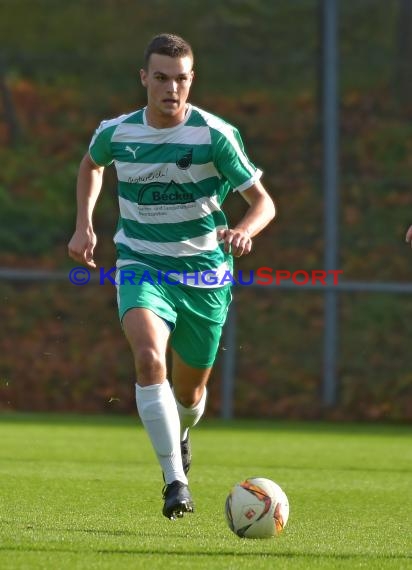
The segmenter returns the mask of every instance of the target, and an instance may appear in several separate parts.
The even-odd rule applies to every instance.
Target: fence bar
[[[412,293],[412,282],[377,282],[340,280],[335,284],[329,282],[324,285],[318,281],[314,284],[310,283],[303,285],[299,285],[291,280],[287,281],[281,281],[278,285],[274,282],[264,286],[257,283],[252,283],[247,287],[263,289],[277,289],[286,290],[324,292],[332,290],[338,292],[353,292],[400,293],[408,294]],[[45,281],[62,281],[66,280],[71,286],[76,287],[69,282],[69,274],[70,268],[66,271],[58,270],[36,270],[24,268],[14,268],[0,267],[0,281],[24,281],[28,282]],[[82,286],[90,286],[94,283],[99,284],[99,273],[91,271],[91,277],[90,282]],[[233,292],[235,294],[238,286],[234,285]]]

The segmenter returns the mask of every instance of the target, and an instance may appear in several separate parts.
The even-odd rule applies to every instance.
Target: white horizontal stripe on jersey
[[[193,272],[172,272],[166,276],[164,271],[161,279],[167,283],[168,280],[178,282],[196,288],[206,289],[211,288],[222,287],[230,283],[227,277],[233,276],[231,271],[227,262],[223,262],[222,264],[216,267],[212,267],[207,270],[200,271],[196,274]],[[117,288],[119,288],[119,271],[128,271],[127,267],[138,265],[144,269],[156,273],[156,280],[159,280],[159,270],[147,264],[128,259],[118,259],[116,265],[117,270],[115,279]]]
[[[93,145],[97,137],[101,132],[107,128],[114,126],[124,120],[128,118],[132,113],[130,114],[123,114],[118,117],[111,119],[101,121],[100,125],[99,126],[96,130],[92,138],[90,143],[89,148]]]
[[[183,257],[197,255],[206,252],[214,251],[218,246],[217,231],[227,227],[223,226],[216,226],[215,230],[204,235],[187,240],[183,240],[178,242],[155,242],[127,237],[122,228],[117,232],[114,238],[115,244],[122,244],[126,246],[137,253],[142,254],[175,257]]]
[[[189,169],[185,170],[179,169],[175,163],[135,163],[115,161],[118,179],[121,182],[144,184],[154,183],[152,182],[168,183],[172,181],[179,184],[188,183],[196,183],[211,177],[215,177],[222,178],[216,169],[213,162],[198,165],[192,164]]]
[[[217,195],[210,197],[203,197],[191,202],[184,204],[169,204],[147,205],[140,205],[119,196],[119,204],[120,214],[122,218],[134,221],[143,224],[178,223],[186,221],[190,221],[205,217],[212,213],[220,210]]]
[[[210,130],[207,125],[197,127],[187,126],[183,123],[175,127],[168,129],[153,129],[143,124],[127,123],[120,123],[114,132],[112,138],[112,142],[129,144],[131,143],[140,144],[138,143],[147,144],[182,144],[192,147],[200,144],[211,145],[211,140]]]

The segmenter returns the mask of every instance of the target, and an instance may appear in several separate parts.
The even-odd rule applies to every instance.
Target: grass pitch
[[[0,568],[5,570],[148,569],[303,569],[412,569],[412,426],[400,426],[266,422],[204,422],[192,431],[193,459],[190,482],[197,513],[176,521],[166,520],[161,513],[161,475],[145,433],[133,417],[85,417],[6,414],[0,417]],[[281,485],[288,495],[291,507],[289,522],[283,534],[276,539],[256,540],[238,539],[226,526],[224,515],[225,498],[233,484],[249,476],[261,476],[273,479]]]

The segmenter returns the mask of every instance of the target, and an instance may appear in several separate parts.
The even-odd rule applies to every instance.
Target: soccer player
[[[101,123],[91,141],[89,149],[80,164],[77,185],[77,212],[76,229],[68,246],[69,256],[91,268],[97,267],[92,255],[96,244],[92,214],[101,189],[104,169],[113,163],[116,167],[120,216],[114,240],[117,248],[116,286],[120,321],[133,353],[136,371],[136,401],[138,413],[149,436],[162,470],[165,484],[163,514],[171,520],[195,509],[186,478],[191,461],[189,429],[197,424],[205,410],[207,384],[217,351],[231,296],[229,279],[224,279],[232,270],[232,258],[248,254],[252,247],[252,239],[276,216],[274,203],[260,181],[262,173],[247,157],[238,130],[220,118],[189,103],[188,98],[194,76],[192,48],[184,39],[172,34],[162,34],[153,38],[146,48],[140,78],[147,91],[147,107]],[[245,214],[233,228],[228,228],[221,206],[229,191],[236,191],[249,204]],[[171,372],[166,370],[166,356],[169,346],[172,354]]]

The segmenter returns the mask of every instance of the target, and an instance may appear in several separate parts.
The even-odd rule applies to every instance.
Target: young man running
[[[246,156],[238,131],[225,121],[187,102],[194,75],[192,49],[186,41],[172,34],[162,34],[153,38],[145,50],[143,67],[140,71],[141,84],[147,89],[147,107],[100,124],[80,165],[77,186],[77,214],[76,229],[68,247],[70,257],[95,269],[93,254],[96,243],[92,220],[93,211],[101,189],[104,169],[113,163],[117,171],[120,218],[114,239],[117,250],[117,295],[120,321],[134,356],[136,372],[136,400],[138,412],[158,458],[165,482],[163,514],[171,520],[194,508],[187,477],[191,459],[188,431],[199,421],[205,409],[206,389],[231,297],[230,286],[223,276],[232,270],[232,258],[248,254],[252,247],[252,240],[275,216],[275,206],[260,181],[261,173]],[[231,229],[220,207],[229,191],[236,191],[247,201],[248,208],[242,219]],[[172,388],[167,378],[166,355],[169,346],[172,352]]]

